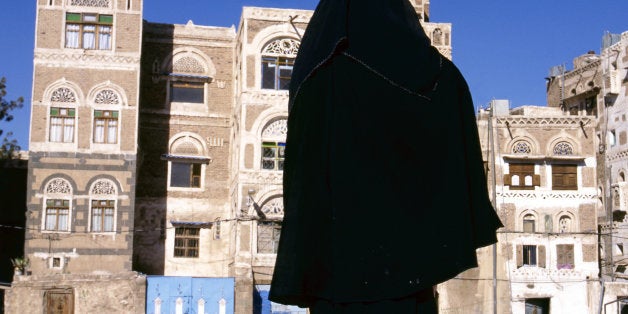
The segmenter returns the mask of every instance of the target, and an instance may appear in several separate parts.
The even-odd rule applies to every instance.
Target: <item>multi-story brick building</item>
[[[78,312],[98,312],[101,308],[124,312],[143,312],[132,300],[143,296],[142,277],[132,271],[133,233],[135,202],[140,67],[142,24],[142,2],[127,0],[38,0],[37,11],[28,172],[25,254],[30,260],[30,276],[17,276],[9,297],[12,301],[6,309],[9,313],[28,312],[44,312],[52,308]],[[103,296],[115,297],[116,303]]]
[[[227,312],[250,313],[272,305],[265,298],[272,273],[283,212],[281,181],[286,127],[288,88],[294,60],[312,11],[245,7],[238,28],[162,24],[142,21],[143,0],[38,0],[27,196],[27,228],[24,254],[32,260],[28,276],[15,276],[7,311],[42,312],[51,307],[76,313],[119,312],[168,311],[217,307]],[[412,0],[431,41],[446,57],[451,57],[451,24],[429,22],[429,0]],[[204,296],[193,291],[207,289],[225,290],[230,281],[222,280],[214,286],[205,278],[232,278],[232,294]],[[299,308],[273,306],[275,310],[299,312]],[[168,285],[179,285],[177,289],[168,290]],[[135,271],[154,276],[146,278]],[[146,280],[151,291],[146,293]]]
[[[592,135],[595,129],[594,116],[567,116],[558,108],[524,106],[508,111],[508,101],[493,101],[490,112],[480,111],[480,119],[485,119],[489,122],[480,124],[488,127],[488,169],[493,182],[496,208],[504,225],[498,235],[499,243],[497,247],[500,262],[505,268],[498,273],[499,280],[506,280],[509,284],[500,292],[509,291],[510,313],[528,313],[534,309],[543,313],[550,311],[560,313],[587,313],[597,307],[599,300],[596,293],[599,289],[598,272],[598,242],[596,212],[597,200],[595,147]]]
[[[571,116],[591,115],[596,117],[595,136],[591,135],[596,145],[598,212],[600,239],[600,271],[603,281],[603,286],[601,303],[605,311],[628,311],[628,275],[626,271],[628,253],[624,249],[628,233],[628,220],[625,215],[628,210],[628,186],[625,181],[628,168],[628,125],[625,120],[628,113],[628,81],[627,77],[628,57],[628,31],[622,34],[605,34],[602,41],[603,45],[600,55],[592,51],[573,60],[573,68],[567,71],[563,65],[553,68],[548,79],[548,91],[547,96],[548,106],[560,108]]]

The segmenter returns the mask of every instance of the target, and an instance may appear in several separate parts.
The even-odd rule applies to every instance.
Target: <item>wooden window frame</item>
[[[76,129],[76,108],[54,107],[50,107],[50,117],[49,134],[48,136],[49,142],[62,143],[73,143],[75,135]],[[52,138],[52,129],[56,127],[61,129],[59,131],[61,135],[61,141],[57,141]],[[72,134],[70,139],[65,139],[65,127],[72,126]],[[53,118],[57,118],[61,119],[61,123],[57,124],[53,124]],[[71,119],[72,123],[68,123]]]
[[[552,190],[578,190],[578,165],[574,164],[552,164]]]
[[[91,200],[91,232],[113,232],[115,227],[115,200]],[[95,226],[94,220],[95,216],[100,218],[100,226],[98,226],[99,231]],[[109,226],[105,225],[106,217],[111,217],[111,225]],[[99,211],[99,213],[95,212]]]
[[[65,30],[66,40],[64,47],[72,49],[101,50],[112,50],[113,32],[113,15],[109,14],[83,13],[67,12],[65,20],[66,22]],[[85,28],[93,25],[94,29],[94,48],[84,48],[83,36],[86,31]],[[71,26],[78,26],[78,47],[68,46],[67,35]],[[110,38],[109,39],[108,48],[103,48],[99,47],[100,42],[99,40],[101,34],[109,34]],[[86,20],[86,17],[94,17],[95,21]],[[107,32],[104,27],[110,27]]]
[[[503,181],[505,186],[509,186],[511,190],[534,190],[536,186],[540,186],[540,175],[535,174],[535,163],[509,163],[509,173],[504,175]],[[516,175],[519,176],[519,185],[512,185],[512,177]],[[532,176],[532,185],[525,185],[525,176]]]
[[[179,258],[199,258],[200,240],[200,227],[175,227],[174,248],[173,256]]]
[[[277,56],[262,56],[261,63],[261,89],[280,90],[288,90],[289,87],[295,59],[294,57]],[[270,78],[266,76],[271,74],[269,72],[273,72],[273,81],[272,85],[265,82],[270,82]],[[282,70],[289,69],[290,75],[282,75]],[[271,71],[272,67],[274,71]]]
[[[120,132],[119,113],[117,110],[94,110],[94,123],[93,127],[94,129],[93,142],[96,144],[118,144],[118,133]],[[97,133],[97,128],[103,126],[103,137],[102,141],[97,141],[96,135]],[[112,142],[110,138],[109,139],[110,128],[115,128],[115,137]],[[97,124],[102,121],[103,125]],[[115,120],[115,125],[112,124]]]
[[[44,231],[69,231],[70,213],[70,201],[66,199],[47,199],[46,202],[46,207],[44,221]],[[60,218],[63,214],[65,212],[67,229],[60,229]],[[48,221],[50,215],[54,215],[55,219],[55,228],[48,228],[49,219]]]
[[[544,245],[531,245],[517,244],[516,247],[516,254],[515,254],[517,269],[524,266],[529,267],[535,267],[546,268],[546,249]],[[534,254],[536,264],[532,264],[530,260],[531,257],[530,254]]]

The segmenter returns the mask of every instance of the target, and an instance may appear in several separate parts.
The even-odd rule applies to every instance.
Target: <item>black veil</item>
[[[456,67],[432,46],[408,0],[321,0],[304,35],[294,67],[290,89],[290,109],[284,173],[284,197],[285,213],[269,299],[275,302],[308,306],[319,300],[342,303],[367,302],[404,297],[429,288],[477,265],[476,249],[496,242],[495,231],[501,224],[488,198],[485,175],[472,102],[466,82]]]

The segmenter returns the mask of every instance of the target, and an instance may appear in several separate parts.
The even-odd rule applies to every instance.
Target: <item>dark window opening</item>
[[[295,58],[279,57],[274,57],[264,56],[262,59],[262,89],[288,90],[289,88],[291,77]]]
[[[170,97],[170,101],[173,102],[198,103],[204,103],[205,101],[204,83],[198,82],[174,82],[171,84]]]
[[[171,162],[171,170],[170,187],[201,188],[201,170],[202,164],[198,163]]]

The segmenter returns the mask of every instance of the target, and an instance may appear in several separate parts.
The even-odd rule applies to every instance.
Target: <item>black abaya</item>
[[[475,249],[496,242],[495,231],[501,225],[489,201],[473,108],[467,85],[455,66],[431,47],[410,4],[405,0],[321,0],[303,39],[292,77],[284,178],[285,215],[269,299],[280,303],[310,306],[324,302],[332,304],[369,303],[412,296],[477,265]],[[382,32],[362,34],[380,28]]]

